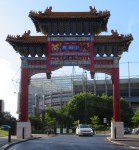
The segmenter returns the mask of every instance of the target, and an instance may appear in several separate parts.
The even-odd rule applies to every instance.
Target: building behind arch
[[[104,92],[107,96],[113,96],[113,84],[112,86],[111,81],[108,77],[102,80],[95,79],[93,80],[86,79],[86,75],[85,74],[81,74],[79,75],[75,75],[54,77],[50,79],[42,78],[35,78],[31,79],[31,83],[29,86],[28,110],[28,114],[34,115],[36,116],[38,112],[38,109],[40,112],[45,109],[49,106],[53,107],[55,109],[61,108],[65,103],[68,103],[69,99],[70,99],[76,94],[82,92],[86,92],[84,91],[90,92],[93,94],[101,96]],[[132,107],[133,111],[135,112],[139,106],[139,78],[123,78],[125,79],[120,79],[120,97],[122,97],[128,102],[130,107]],[[20,92],[19,90],[18,103],[18,108],[17,112],[20,112]]]

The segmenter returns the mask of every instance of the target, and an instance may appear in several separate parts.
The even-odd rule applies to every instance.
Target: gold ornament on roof
[[[114,38],[118,38],[119,35],[116,29],[115,33],[114,30],[111,30],[112,36]]]
[[[88,7],[90,8],[90,12],[95,13],[98,11],[95,9],[95,5],[93,10],[92,6]]]
[[[47,16],[48,15],[51,13],[52,7],[51,5],[48,9],[48,6],[44,12]]]

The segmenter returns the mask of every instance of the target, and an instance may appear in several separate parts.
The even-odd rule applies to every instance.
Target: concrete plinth
[[[18,138],[22,139],[23,135],[23,127],[24,129],[24,138],[26,139],[27,138],[31,138],[31,123],[29,122],[17,122],[17,138]]]
[[[116,134],[116,139],[120,139],[124,138],[124,123],[122,122],[111,122],[111,138],[115,139],[115,132]]]

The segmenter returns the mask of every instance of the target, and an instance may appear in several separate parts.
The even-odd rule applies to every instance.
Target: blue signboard
[[[62,45],[62,50],[79,50],[80,48],[80,46],[78,45]]]

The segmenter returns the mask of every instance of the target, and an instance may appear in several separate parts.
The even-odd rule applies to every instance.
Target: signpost
[[[107,123],[107,118],[103,118],[104,123]]]

